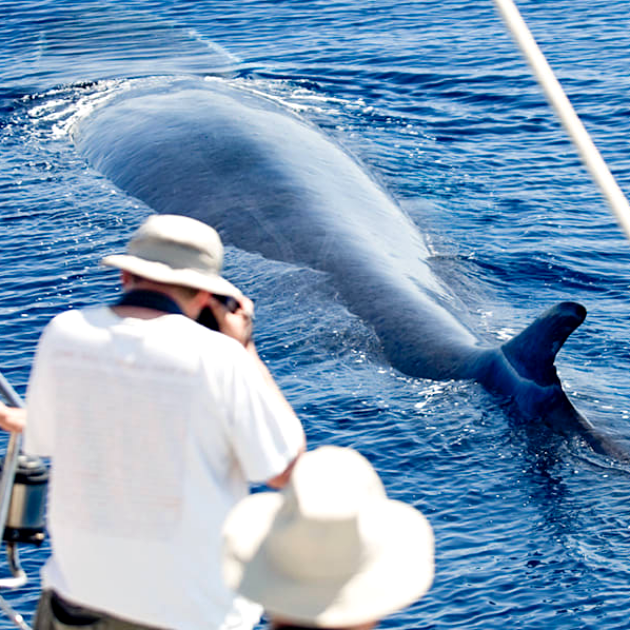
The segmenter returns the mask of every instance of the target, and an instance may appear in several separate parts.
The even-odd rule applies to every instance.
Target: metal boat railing
[[[10,435],[5,456],[0,479],[0,533],[4,532],[10,505],[17,466],[22,444],[22,438],[21,433],[13,432]],[[18,588],[26,584],[28,578],[20,563],[17,543],[8,541],[6,545],[8,567],[13,577],[0,579],[0,588]],[[23,407],[24,403],[21,398],[0,372],[0,393],[10,406]],[[23,630],[30,630],[29,626],[24,621],[23,616],[10,606],[4,598],[0,596],[0,608],[13,622],[17,626]]]

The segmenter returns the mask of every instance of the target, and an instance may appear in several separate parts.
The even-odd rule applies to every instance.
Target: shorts
[[[51,590],[44,590],[40,597],[33,625],[33,630],[160,630],[155,627],[124,620],[103,612],[97,611],[70,603],[62,598],[55,592]]]

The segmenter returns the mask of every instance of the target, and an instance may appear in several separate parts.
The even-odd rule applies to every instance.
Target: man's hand
[[[233,313],[220,301],[210,294],[208,301],[208,305],[211,309],[217,321],[220,332],[234,338],[247,348],[252,338],[253,328],[253,317],[254,309],[253,302],[248,298],[242,297],[238,307]]]
[[[22,408],[9,407],[0,402],[0,427],[6,431],[21,432],[26,424],[26,410]]]

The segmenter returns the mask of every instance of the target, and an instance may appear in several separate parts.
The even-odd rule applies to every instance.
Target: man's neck
[[[137,286],[129,287],[112,309],[118,316],[125,317],[134,317],[144,319],[151,319],[167,313],[172,314],[184,314],[182,306],[178,302],[175,296],[166,291],[147,285],[141,288]]]

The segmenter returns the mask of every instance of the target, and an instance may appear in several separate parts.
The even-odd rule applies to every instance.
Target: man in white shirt
[[[102,263],[121,269],[124,294],[118,304],[65,312],[53,319],[41,336],[28,387],[24,451],[52,458],[48,519],[52,553],[42,573],[44,589],[35,622],[36,630],[50,630],[61,623],[73,626],[99,624],[99,628],[249,629],[259,620],[260,608],[237,596],[225,586],[221,576],[220,529],[230,508],[248,493],[250,482],[282,488],[305,444],[302,426],[257,354],[251,335],[252,302],[220,275],[224,249],[215,230],[186,216],[153,215],[136,231],[124,255],[107,256]],[[0,406],[0,427],[17,430],[25,418],[16,410]],[[209,316],[218,333],[194,321]]]

